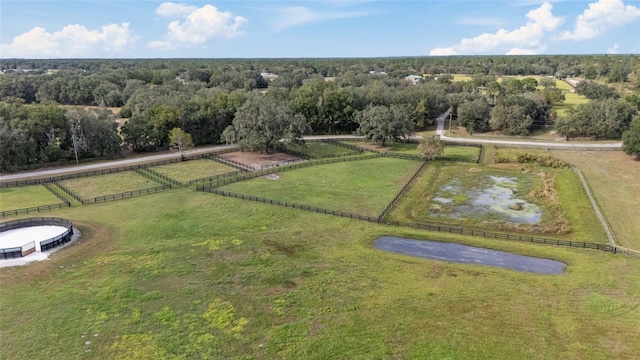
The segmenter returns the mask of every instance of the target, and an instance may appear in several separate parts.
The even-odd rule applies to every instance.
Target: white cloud
[[[459,55],[453,47],[448,47],[446,48],[436,48],[431,50],[430,55],[435,56],[442,56],[455,55]]]
[[[322,12],[314,11],[308,8],[299,6],[292,7],[289,7],[278,9],[279,15],[273,20],[272,27],[275,32],[278,32],[293,26],[316,22],[320,22],[337,19],[346,19],[370,15],[372,12],[364,11],[352,11],[330,12]]]
[[[178,4],[170,2],[166,2],[161,4],[156,8],[155,13],[160,16],[167,17],[178,17],[187,16],[198,8],[196,6],[184,4]]]
[[[505,54],[508,55],[535,55],[545,50],[541,49],[526,49],[516,48],[512,48]]]
[[[103,25],[100,30],[91,30],[79,24],[68,25],[57,32],[50,33],[41,27],[34,27],[29,31],[15,37],[10,44],[1,44],[1,58],[37,58],[108,57],[118,53],[123,53],[133,45],[138,39],[129,29],[129,23]]]
[[[526,24],[514,30],[510,31],[502,29],[493,34],[485,33],[472,38],[463,38],[460,43],[449,47],[432,49],[429,55],[444,55],[490,53],[499,51],[516,52],[534,54],[544,49],[544,41],[546,33],[555,30],[564,20],[559,17],[555,17],[552,13],[552,5],[546,2],[539,7],[528,12],[526,16],[528,20]],[[525,46],[528,48],[521,48]]]
[[[576,21],[574,30],[561,33],[558,39],[563,40],[582,40],[594,38],[598,36],[602,33],[612,28],[633,22],[640,18],[640,9],[631,5],[626,5],[620,0],[598,0],[597,2],[589,4],[589,8],[579,15]]]
[[[614,43],[614,45],[610,48],[607,49],[607,54],[618,54],[619,52],[619,47],[618,43]]]
[[[160,5],[156,10],[156,14],[166,17],[173,18],[182,18],[182,20],[175,20],[170,22],[168,26],[168,31],[162,40],[151,41],[147,43],[147,47],[155,49],[168,49],[183,46],[189,46],[204,45],[214,38],[231,38],[245,34],[239,29],[243,24],[247,23],[247,19],[241,16],[235,16],[230,12],[219,11],[216,7],[207,4],[199,8],[195,6],[165,2]]]
[[[147,47],[151,49],[155,49],[164,50],[174,49],[174,47],[171,42],[165,41],[152,41],[147,43]]]

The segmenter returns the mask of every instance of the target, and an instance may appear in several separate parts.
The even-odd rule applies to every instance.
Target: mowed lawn
[[[220,187],[220,190],[311,206],[332,210],[337,210],[360,215],[373,216],[379,215],[420,166],[422,162],[389,158],[376,158],[365,160],[344,162],[310,167],[278,173],[279,179],[273,180],[263,177],[235,183]]]
[[[50,260],[20,267],[0,269],[0,316],[1,358],[14,359],[454,359],[635,359],[640,352],[640,261],[600,251],[434,233],[347,219],[192,191],[186,188],[154,195],[56,211],[56,215],[71,220],[82,231],[82,240],[53,254]],[[497,268],[422,259],[378,251],[372,244],[381,234],[457,242],[566,262],[565,275],[538,275]]]
[[[330,143],[326,142],[312,141],[307,141],[304,146],[295,146],[291,148],[294,150],[306,154],[317,157],[329,157],[331,156],[355,152],[356,151],[347,148]]]
[[[458,159],[464,161],[476,161],[480,153],[480,147],[462,146],[445,146],[444,151],[441,157],[451,158]]]
[[[620,151],[553,151],[553,156],[560,158],[574,165],[582,171],[593,191],[596,199],[611,227],[616,241],[620,245],[640,251],[640,162]]]
[[[42,185],[30,185],[28,186],[4,188],[0,189],[0,211],[12,210],[61,203],[62,201]]]
[[[212,160],[204,159],[200,159],[198,160],[194,160],[152,167],[150,168],[168,177],[183,183],[198,179],[220,175],[237,171],[237,169],[217,162]]]
[[[418,155],[418,143],[394,142],[384,147],[369,143],[362,142],[357,145],[367,148],[374,149],[381,152],[391,152],[403,154]],[[443,152],[442,157],[455,158],[465,161],[475,161],[478,157],[481,148],[476,147],[464,146],[446,145]]]
[[[580,104],[584,104],[590,101],[584,96],[569,92],[565,92],[565,101],[562,103],[557,103],[553,105],[553,109],[555,110],[558,117],[563,118],[568,115],[569,110]]]
[[[132,171],[127,171],[118,173],[94,176],[66,180],[59,182],[81,197],[87,199],[105,195],[117,194],[130,191],[140,190],[160,186],[162,185]]]

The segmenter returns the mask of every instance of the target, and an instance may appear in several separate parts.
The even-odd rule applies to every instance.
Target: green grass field
[[[356,144],[364,148],[374,149],[381,152],[391,152],[404,154],[417,155],[418,153],[418,144],[416,143],[395,142],[383,147],[378,145],[365,142],[360,142]],[[442,157],[457,158],[466,161],[476,160],[478,157],[480,149],[476,147],[462,146],[446,145]]]
[[[452,82],[453,81],[470,81],[473,79],[471,75],[461,74],[452,74],[453,78]]]
[[[72,220],[82,233],[82,240],[52,255],[51,259],[22,267],[0,269],[2,359],[178,359],[203,358],[326,359],[330,358],[371,359],[567,358],[578,359],[634,359],[640,351],[640,261],[598,251],[449,235],[380,225],[180,189],[149,196],[56,211],[55,215]],[[375,249],[372,241],[380,235],[389,235],[457,242],[563,261],[569,265],[564,275],[536,275],[483,266],[455,264],[386,253]]]
[[[144,177],[132,171],[128,171],[118,173],[80,178],[66,180],[59,182],[81,197],[86,199],[106,195],[115,194],[160,186],[160,184]]]
[[[445,146],[444,152],[441,157],[454,158],[467,161],[475,161],[479,157],[480,148],[467,146]]]
[[[560,158],[578,167],[583,173],[592,189],[599,204],[613,231],[615,240],[619,245],[636,249],[640,249],[640,203],[640,163],[633,158],[619,151],[611,152],[607,151],[599,152],[569,151],[553,151],[553,156]]]
[[[237,171],[237,169],[217,162],[212,160],[202,159],[183,162],[179,162],[166,165],[151,167],[151,169],[177,181],[185,183],[197,179],[214,176]]]
[[[32,185],[28,186],[4,188],[0,189],[0,211],[12,210],[61,203],[62,201],[42,185]]]
[[[333,155],[336,155],[355,152],[347,148],[336,145],[330,143],[315,141],[307,141],[304,146],[298,146],[292,147],[293,150],[307,154],[312,156],[323,157],[329,157]]]
[[[417,161],[386,158],[377,158],[373,159],[338,163],[305,168],[279,173],[279,180],[270,180],[263,177],[235,183],[220,187],[221,190],[311,206],[369,216],[378,216],[406,183],[419,167],[421,163]]]
[[[561,103],[554,104],[553,108],[556,112],[557,116],[560,118],[566,117],[568,113],[569,109],[573,108],[577,105],[587,103],[589,100],[584,96],[569,92],[565,92],[565,102]]]

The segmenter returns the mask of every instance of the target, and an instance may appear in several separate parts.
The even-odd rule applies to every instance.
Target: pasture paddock
[[[2,357],[19,359],[84,358],[286,358],[599,358],[633,359],[640,351],[640,261],[599,251],[463,236],[352,220],[209,194],[183,188],[147,196],[60,210],[55,215],[71,220],[84,235],[76,244],[52,255],[49,261],[0,270]],[[568,265],[564,275],[535,275],[503,269],[430,260],[383,252],[374,248],[374,239],[389,234],[401,237],[453,242],[561,261]],[[255,179],[274,184],[293,174],[309,184],[338,178],[342,165],[371,167],[368,172],[350,168],[356,175],[341,175],[340,180],[364,180],[362,196],[377,197],[380,187],[396,186],[417,162],[387,158],[309,167],[281,173],[278,181]]]

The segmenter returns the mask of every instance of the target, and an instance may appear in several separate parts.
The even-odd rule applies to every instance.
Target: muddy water
[[[514,177],[498,176],[483,176],[476,185],[468,189],[464,189],[459,180],[453,179],[443,186],[432,200],[431,216],[446,216],[452,218],[474,218],[479,219],[488,218],[521,224],[535,224],[541,221],[542,211],[538,206],[527,201],[517,191],[518,179]]]
[[[563,274],[567,264],[555,260],[531,257],[500,251],[464,245],[459,244],[401,238],[388,236],[384,236],[375,240],[375,247],[385,251],[418,257],[451,262],[498,267],[524,272],[543,274]]]

